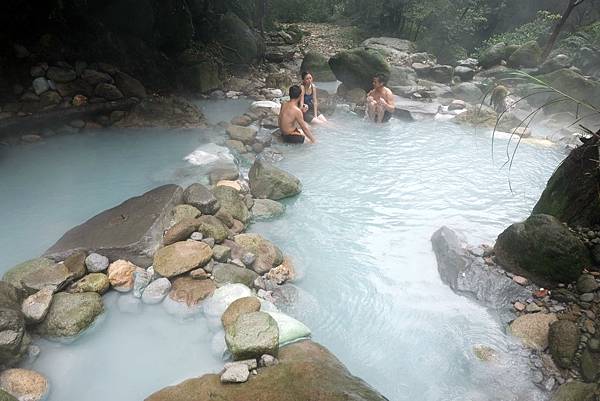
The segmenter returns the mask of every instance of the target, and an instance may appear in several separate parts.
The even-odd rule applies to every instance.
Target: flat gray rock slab
[[[183,189],[176,185],[164,185],[139,196],[131,198],[116,207],[107,210],[93,217],[84,223],[71,229],[50,248],[46,251],[45,256],[55,259],[63,259],[76,250],[85,250],[91,252],[97,252],[113,260],[123,259],[128,260],[139,266],[149,266],[152,262],[152,257],[160,244],[164,230],[168,228],[171,209],[182,202]]]
[[[438,265],[438,271],[443,282],[457,293],[474,299],[498,311],[503,319],[511,318],[512,305],[515,300],[525,300],[531,297],[531,292],[519,285],[509,278],[499,269],[486,266],[482,258],[473,256],[455,232],[447,227],[442,227],[434,233],[431,240]]]
[[[438,112],[438,110],[441,104],[437,102],[422,102],[396,96],[395,97],[395,110],[394,115],[399,118],[407,120],[414,120],[433,119]]]

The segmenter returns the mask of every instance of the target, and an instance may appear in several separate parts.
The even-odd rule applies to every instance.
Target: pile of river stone
[[[243,233],[252,219],[272,218],[282,214],[284,209],[277,200],[298,194],[302,189],[298,179],[278,168],[262,161],[256,161],[251,168],[248,181],[239,177],[239,172],[219,169],[211,172],[212,189],[196,182],[183,191],[183,203],[173,207],[170,213],[170,226],[164,233],[160,247],[154,254],[152,266],[145,269],[126,259],[111,260],[100,252],[76,251],[66,258],[58,261],[47,258],[34,259],[20,264],[6,272],[0,285],[0,362],[3,367],[13,366],[28,354],[39,352],[31,343],[29,332],[51,338],[79,336],[104,310],[102,295],[111,289],[120,292],[131,292],[145,304],[155,304],[165,301],[186,310],[199,310],[200,303],[220,287],[233,284],[241,284],[258,292],[260,296],[267,297],[274,288],[294,278],[295,274],[293,264],[276,245],[255,233]],[[17,397],[22,397],[15,388],[20,383],[33,382],[26,399],[39,400],[47,393],[48,381],[35,372],[19,369],[9,369],[0,374],[0,387]],[[261,359],[264,366],[275,363],[266,354],[276,354],[276,348],[263,348],[260,354],[251,355]],[[249,354],[232,349],[232,354],[238,359]],[[276,346],[279,332],[275,331]],[[269,324],[273,320],[267,315]]]
[[[530,295],[527,299],[516,300],[512,305],[517,318],[510,323],[508,330],[511,334],[520,338],[526,346],[532,350],[531,361],[534,372],[534,383],[551,392],[556,386],[572,380],[593,383],[600,379],[600,271],[584,271],[577,280],[569,283],[559,283],[552,289],[543,288],[522,276],[505,270],[503,274],[526,289]],[[489,267],[497,267],[493,248],[487,247],[483,253],[474,252],[482,257]]]

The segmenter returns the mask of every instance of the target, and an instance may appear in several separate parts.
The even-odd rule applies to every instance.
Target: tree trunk
[[[563,27],[570,15],[574,8],[586,0],[569,0],[569,3],[565,11],[562,15],[560,20],[557,23],[552,33],[549,38],[542,54],[542,61],[546,60],[546,59],[552,50],[557,39]]]

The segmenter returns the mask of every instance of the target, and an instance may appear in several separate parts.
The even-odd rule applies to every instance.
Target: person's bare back
[[[297,85],[290,87],[290,101],[283,103],[280,110],[278,124],[282,134],[284,141],[294,143],[302,143],[305,137],[309,139],[314,144],[316,141],[310,129],[304,120],[302,111],[298,106],[298,96],[300,96],[300,89]],[[298,137],[302,137],[301,141]]]

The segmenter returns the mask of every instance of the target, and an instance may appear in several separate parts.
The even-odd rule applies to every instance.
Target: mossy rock
[[[103,312],[103,307],[102,298],[98,293],[92,292],[70,294],[61,292],[54,295],[53,301],[45,319],[35,330],[42,335],[52,337],[68,337],[78,335],[92,324],[97,316]]]
[[[336,77],[332,71],[328,63],[328,59],[323,55],[319,53],[315,52],[308,52],[305,56],[302,62],[300,69],[301,74],[304,71],[312,73],[314,81],[335,81]]]
[[[572,150],[568,157],[564,160],[550,178],[540,198],[534,208],[532,213],[553,215],[561,221],[573,226],[591,227],[600,224],[600,199],[598,195],[597,188],[600,182],[600,173],[597,162],[598,154],[597,146],[598,140],[592,139],[584,145]]]
[[[540,214],[531,216],[523,222],[513,224],[499,235],[494,248],[498,263],[508,270],[529,278],[540,285],[551,287],[559,283],[569,283],[577,279],[584,268],[592,264],[590,253],[586,246],[557,219],[549,215]]]
[[[570,368],[579,344],[580,333],[577,324],[568,320],[560,320],[550,325],[549,336],[549,348],[554,361],[560,368]]]
[[[574,381],[562,384],[552,398],[552,401],[593,401],[595,397],[594,393],[598,391],[598,385],[593,383],[585,383],[577,381]]]
[[[279,362],[276,366],[260,369],[258,374],[245,383],[233,385],[221,383],[218,374],[208,374],[201,377],[187,380],[175,386],[168,387],[153,394],[145,401],[193,401],[215,399],[233,401],[297,401],[316,400],[339,401],[387,401],[387,399],[359,378],[352,375],[335,356],[322,346],[311,341],[301,341],[281,348],[278,356]]]
[[[179,73],[179,81],[184,90],[195,91],[201,93],[206,93],[212,90],[221,88],[223,85],[219,77],[219,70],[217,65],[211,62],[206,61],[190,66],[182,68]]]
[[[500,64],[503,59],[505,59],[507,50],[505,43],[501,42],[496,44],[481,52],[479,59],[479,63],[482,67],[486,69]]]
[[[261,58],[264,53],[264,43],[260,37],[241,19],[235,14],[231,12],[227,12],[223,17],[220,23],[220,31],[217,40],[225,46],[223,49],[223,55],[226,61],[236,64],[252,64]]]
[[[53,260],[46,258],[36,258],[21,263],[17,265],[10,269],[3,275],[2,280],[7,282],[19,289],[23,289],[21,281],[26,276],[39,270],[48,269],[52,268],[56,264]]]
[[[563,68],[547,74],[541,75],[537,77],[559,91],[561,91],[579,101],[587,103],[600,109],[600,82],[586,78],[577,72],[570,69]],[[544,108],[544,112],[547,114],[563,111],[567,111],[575,113],[579,110],[574,102],[561,102],[554,105],[550,105]],[[588,113],[587,109],[583,110],[580,105],[579,114]]]
[[[382,74],[388,78],[391,76],[391,70],[389,65],[380,52],[375,50],[362,48],[354,48],[356,49],[345,50],[338,53],[329,59],[329,65],[338,80],[344,83],[350,88],[361,88],[367,91],[371,90],[373,77],[378,74]]]
[[[512,53],[508,59],[508,64],[513,67],[523,67],[530,68],[538,66],[541,62],[542,50],[536,41],[531,41],[524,44],[517,49]]]

